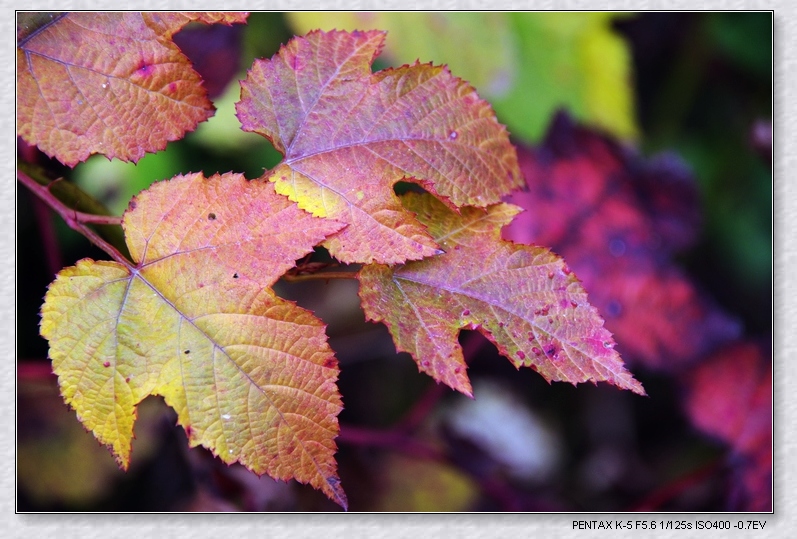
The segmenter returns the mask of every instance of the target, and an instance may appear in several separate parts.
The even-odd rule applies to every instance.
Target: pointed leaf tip
[[[362,304],[368,320],[385,322],[399,350],[409,352],[423,372],[465,394],[472,393],[465,362],[457,337],[460,329],[473,327],[485,335],[517,367],[531,367],[549,381],[568,381],[573,383],[606,381],[644,396],[644,387],[625,369],[599,314],[587,301],[586,292],[561,258],[544,248],[512,244],[500,239],[500,228],[517,212],[515,207],[501,204],[482,209],[465,207],[458,215],[431,196],[408,193],[402,197],[403,202],[428,228],[432,236],[446,251],[444,255],[394,267],[379,265],[366,266],[358,274]]]

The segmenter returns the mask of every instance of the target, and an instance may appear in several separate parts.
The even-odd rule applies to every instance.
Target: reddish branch
[[[95,245],[103,250],[118,262],[128,267],[132,263],[124,257],[116,248],[105,240],[94,230],[88,224],[121,225],[121,217],[95,215],[77,211],[68,207],[51,192],[50,187],[54,182],[45,186],[38,183],[22,171],[17,170],[17,179],[41,200],[62,217],[68,226],[86,237]]]
[[[327,281],[331,279],[355,279],[357,274],[355,271],[320,271],[316,273],[302,273],[300,274],[290,273],[283,276],[282,280],[293,283],[314,280],[323,280]]]
[[[635,512],[647,512],[660,510],[663,505],[690,489],[704,481],[717,471],[721,465],[721,461],[717,460],[684,475],[654,491],[632,509]]]

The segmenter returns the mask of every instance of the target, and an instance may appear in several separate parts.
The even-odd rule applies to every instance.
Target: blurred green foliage
[[[637,132],[633,108],[633,90],[630,82],[630,56],[627,45],[611,26],[616,14],[601,12],[558,13],[456,12],[419,13],[415,12],[335,13],[304,12],[288,14],[288,19],[298,35],[317,28],[354,30],[381,29],[388,32],[384,54],[392,65],[410,64],[416,61],[448,65],[454,75],[471,83],[493,106],[499,119],[513,135],[528,142],[537,142],[544,132],[554,111],[564,106],[578,119],[605,129],[621,139],[633,139]]]

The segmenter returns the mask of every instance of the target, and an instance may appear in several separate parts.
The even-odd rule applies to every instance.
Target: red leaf
[[[222,94],[227,86],[239,72],[241,68],[242,40],[244,27],[239,25],[229,26],[218,25],[204,26],[196,26],[190,25],[174,35],[174,41],[191,61],[195,69],[201,76],[209,98],[214,98]]]
[[[17,31],[18,134],[25,140],[69,166],[74,166],[96,152],[126,161],[137,161],[146,153],[163,149],[168,141],[177,140],[212,115],[213,109],[199,76],[172,40],[173,34],[190,21],[217,22],[243,22],[247,14],[129,13],[21,14]]]
[[[682,164],[673,156],[663,156],[647,161],[588,129],[573,125],[565,115],[555,118],[544,145],[534,150],[519,149],[519,159],[529,190],[512,194],[506,200],[527,209],[503,230],[503,237],[518,242],[546,245],[566,258],[590,292],[591,301],[605,317],[607,328],[615,333],[619,348],[629,361],[638,360],[651,367],[672,368],[693,360],[739,334],[739,325],[704,296],[669,259],[673,251],[690,245],[695,239],[699,218],[696,189]]]
[[[736,482],[741,490],[740,503],[742,510],[755,511],[771,511],[772,451],[772,376],[771,365],[758,346],[748,343],[737,343],[716,353],[686,376],[687,397],[685,401],[686,412],[696,427],[730,445],[733,452]]]
[[[561,258],[544,248],[518,245],[500,240],[500,228],[517,213],[517,208],[502,203],[483,209],[465,207],[458,215],[431,196],[408,193],[402,200],[447,253],[435,257],[394,267],[375,265],[365,266],[359,274],[362,305],[369,320],[384,322],[388,326],[398,349],[411,353],[423,372],[459,391],[471,395],[471,388],[457,335],[461,328],[477,329],[495,343],[499,351],[517,367],[532,367],[548,381],[568,381],[572,383],[606,381],[644,395],[641,384],[626,371],[600,316],[587,301],[586,292]]]
[[[413,181],[454,206],[469,205],[482,206],[500,201],[500,197],[521,184],[515,151],[503,126],[499,125],[489,104],[479,98],[472,87],[451,75],[447,68],[416,64],[372,74],[369,67],[383,46],[384,32],[313,32],[302,38],[293,39],[271,60],[257,61],[242,84],[242,98],[236,109],[244,130],[258,133],[268,138],[285,157],[283,163],[267,174],[278,190],[318,217],[331,217],[349,225],[325,244],[334,256],[345,262],[396,263],[437,254],[437,245],[394,195],[393,185],[400,180]]]

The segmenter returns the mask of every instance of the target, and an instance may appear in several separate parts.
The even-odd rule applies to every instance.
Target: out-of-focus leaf
[[[17,424],[17,477],[20,487],[39,504],[63,504],[80,507],[91,503],[107,494],[115,482],[123,477],[113,459],[91,434],[86,431],[64,404],[58,392],[56,381],[53,377],[39,381],[22,380],[18,385]],[[156,433],[155,428],[165,409],[154,400],[147,400],[139,407],[136,439],[134,443],[137,459],[143,462],[151,456],[156,446]]]
[[[241,68],[242,42],[243,27],[239,25],[230,26],[216,25],[207,26],[190,24],[174,35],[174,41],[191,61],[193,66],[202,79],[209,98],[214,98],[222,94],[226,88]]]
[[[772,511],[772,374],[770,361],[764,355],[759,347],[750,343],[737,343],[715,353],[697,368],[687,374],[685,380],[687,391],[685,409],[695,426],[702,431],[727,443],[732,449],[730,462],[734,468],[735,490],[732,494],[732,510],[757,511]]]
[[[497,123],[492,109],[469,85],[451,75],[447,68],[417,64],[371,74],[371,63],[383,46],[384,32],[317,32],[292,40],[271,60],[256,61],[242,85],[241,101],[236,108],[244,130],[258,133],[268,138],[285,157],[282,163],[266,174],[280,192],[316,216],[333,218],[349,225],[325,243],[333,255],[343,262],[396,263],[437,254],[437,246],[413,216],[403,208],[392,188],[400,180],[416,182],[454,206],[491,204],[522,183],[515,153],[504,127]]]
[[[381,467],[380,492],[368,511],[420,512],[457,512],[468,511],[478,498],[479,490],[474,481],[457,469],[446,464],[391,453],[385,456]]]
[[[535,141],[542,136],[550,118],[556,109],[564,107],[582,121],[598,126],[623,139],[635,138],[637,131],[631,82],[631,60],[627,45],[612,29],[611,23],[619,15],[610,13],[390,13],[305,12],[288,14],[288,19],[300,34],[316,28],[328,30],[334,28],[351,30],[384,29],[390,33],[385,53],[393,64],[432,61],[446,63],[457,75],[473,84],[492,104],[500,120],[507,125],[512,134],[528,141]]]
[[[150,394],[160,395],[174,408],[192,446],[204,445],[229,464],[238,461],[256,473],[312,484],[345,508],[346,499],[336,474],[334,455],[341,401],[336,385],[338,364],[326,341],[323,324],[304,309],[277,297],[269,287],[300,257],[342,225],[331,220],[315,219],[275,193],[271,184],[247,181],[237,173],[207,178],[197,173],[158,183],[133,199],[122,223],[134,264],[84,259],[60,272],[49,288],[42,309],[41,333],[50,342],[50,357],[64,397],[87,428],[113,452],[121,466],[127,468],[137,404]]]
[[[519,158],[528,186],[527,191],[513,193],[506,200],[527,209],[502,231],[504,238],[523,243],[547,245],[566,259],[590,292],[590,300],[605,317],[607,328],[615,334],[619,348],[628,361],[638,361],[655,368],[672,369],[693,360],[739,334],[739,325],[701,293],[669,258],[676,251],[693,244],[697,234],[700,216],[696,189],[688,172],[674,155],[665,155],[647,161],[620,146],[609,138],[572,123],[566,115],[557,115],[544,143],[534,150],[520,149]]]
[[[43,20],[35,14],[20,13],[18,22],[17,51],[17,98],[18,132],[28,143],[37,145],[43,152],[71,167],[87,159],[90,154],[97,153],[127,161],[137,161],[146,153],[163,149],[168,141],[176,140],[212,115],[213,108],[200,77],[172,40],[173,34],[190,21],[233,23],[246,21],[246,14],[132,13],[81,13],[56,14]]]
[[[522,481],[541,481],[551,477],[557,471],[562,449],[556,434],[513,393],[509,386],[496,382],[482,379],[474,382],[474,399],[459,398],[446,414],[446,424],[455,435],[468,441],[478,447],[511,476]]]
[[[359,272],[361,302],[369,320],[384,322],[388,326],[397,348],[412,355],[421,371],[465,394],[471,395],[471,386],[457,336],[461,328],[477,329],[497,345],[498,351],[518,367],[531,367],[549,381],[591,382],[606,381],[644,395],[641,384],[625,369],[612,339],[596,310],[587,302],[586,293],[563,260],[545,248],[512,244],[500,239],[500,229],[520,210],[512,205],[500,204],[483,209],[465,207],[458,215],[430,195],[409,193],[402,197],[402,202],[426,226],[446,254],[399,266],[368,265]]]

